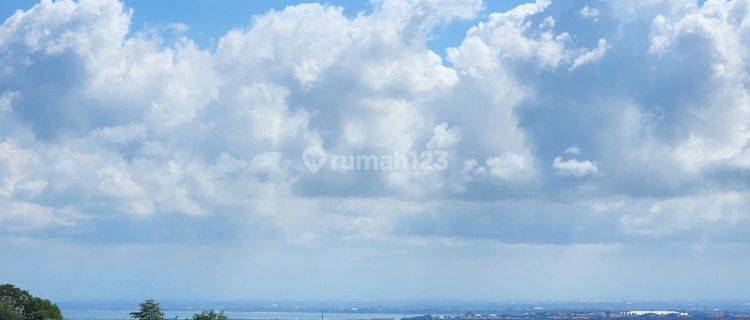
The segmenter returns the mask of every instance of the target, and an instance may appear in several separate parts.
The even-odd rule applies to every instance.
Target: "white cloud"
[[[461,71],[470,71],[478,67],[500,67],[504,64],[522,63],[531,61],[540,67],[556,68],[564,61],[568,59],[570,54],[565,47],[569,37],[568,33],[555,34],[550,30],[539,32],[532,32],[531,27],[527,22],[529,18],[542,13],[551,2],[544,0],[539,0],[534,3],[524,4],[506,12],[491,14],[487,22],[481,22],[469,30],[461,46],[447,49],[448,59]],[[495,60],[492,65],[488,65],[488,60]],[[479,53],[483,56],[475,56]]]
[[[13,100],[18,94],[17,92],[11,91],[10,92],[6,92],[1,95],[0,96],[0,116],[2,116],[7,113],[12,109],[12,104]]]
[[[11,196],[15,189],[17,184],[26,178],[29,173],[30,166],[37,161],[37,157],[32,150],[24,149],[20,147],[10,138],[0,142],[0,197],[7,197]]]
[[[459,142],[461,133],[460,129],[456,127],[449,127],[448,123],[444,122],[437,125],[433,128],[433,134],[428,143],[427,144],[427,150],[433,150],[444,151],[452,148]]]
[[[503,154],[486,159],[487,173],[491,176],[503,180],[507,180],[511,181],[516,180],[526,180],[534,178],[535,174],[535,171],[533,163],[527,156],[511,152],[505,152]]]
[[[576,155],[580,154],[581,153],[581,149],[576,145],[574,145],[566,148],[564,152],[567,154]]]
[[[325,7],[314,3],[289,7],[280,12],[273,12],[257,18],[249,30],[235,29],[219,40],[217,54],[220,66],[237,78],[249,78],[262,81],[267,77],[291,75],[301,86],[308,87],[318,80],[325,69],[332,65],[349,45],[357,31],[352,27],[358,21],[350,21],[342,15],[342,7]]]
[[[245,87],[239,88],[236,99],[236,109],[234,112],[238,119],[249,124],[250,133],[255,139],[267,141],[275,145],[288,138],[297,136],[301,131],[306,129],[308,119],[307,114],[303,111],[291,115],[286,104],[286,99],[289,93],[285,88],[261,83]]]
[[[598,43],[597,48],[585,52],[580,55],[574,59],[573,63],[568,70],[572,71],[584,65],[597,62],[603,58],[608,48],[608,45],[606,39],[599,39]]]
[[[130,124],[128,125],[106,127],[94,130],[90,134],[91,138],[109,144],[124,144],[133,141],[142,140],[148,137],[147,130],[145,126],[141,124]]]
[[[165,44],[158,32],[184,33],[189,26],[176,23],[154,33],[131,33],[130,24],[131,12],[115,0],[44,2],[7,20],[0,31],[0,45],[6,53],[2,58],[3,111],[20,110],[15,118],[29,150],[19,148],[9,140],[3,184],[4,194],[8,196],[23,181],[23,197],[43,196],[94,214],[114,212],[147,216],[171,211],[194,215],[208,213],[219,204],[232,203],[253,212],[252,199],[270,197],[266,192],[287,193],[290,183],[297,180],[288,170],[297,164],[302,145],[327,143],[335,149],[369,148],[406,153],[419,144],[431,148],[453,148],[458,141],[460,130],[435,121],[424,108],[430,97],[455,86],[459,80],[455,70],[444,65],[440,55],[408,41],[426,41],[426,33],[437,24],[474,17],[481,8],[481,1],[442,1],[384,2],[376,5],[375,13],[350,19],[342,15],[342,8],[312,4],[293,6],[257,17],[248,28],[236,28],[220,39],[215,53],[198,47],[185,37],[178,38],[174,44]],[[27,178],[20,156],[38,152],[39,170]],[[399,191],[406,185],[419,188],[414,179],[422,179],[410,172],[403,182],[389,185]],[[50,73],[48,65],[66,69],[64,76],[34,77],[35,73]],[[343,82],[352,84],[355,89],[346,97],[336,88]],[[10,79],[28,77],[33,86],[19,86]],[[322,98],[316,102],[291,100],[308,94]],[[315,126],[323,126],[323,137],[311,123],[312,117],[318,117]],[[47,147],[40,143],[43,139],[53,140],[66,135]],[[72,194],[87,194],[87,201],[68,196]],[[45,86],[56,90],[44,92],[36,91]],[[26,112],[41,107],[47,108],[36,113]],[[56,115],[55,120],[40,115]]]
[[[717,226],[731,227],[748,220],[750,216],[747,211],[748,205],[748,194],[736,192],[718,192],[702,195],[693,195],[662,200],[648,201],[638,205],[631,204],[630,209],[622,209],[628,212],[620,217],[618,226],[626,232],[643,235],[654,236],[664,236],[687,232],[708,232]]]
[[[588,6],[584,6],[578,13],[581,17],[592,20],[593,21],[598,21],[600,13],[599,9],[590,7]]]
[[[455,20],[467,20],[475,17],[482,8],[483,4],[481,0],[409,0],[405,1],[395,0],[375,0],[374,2],[381,11],[380,18],[389,24],[398,28],[404,28],[407,32],[411,27],[421,32],[426,32],[437,25]]]
[[[356,250],[364,262],[417,252],[425,258],[451,263],[457,254],[485,255],[512,252],[553,251],[562,248],[594,248],[591,260],[618,250],[638,250],[641,244],[678,246],[727,242],[747,244],[747,169],[750,165],[748,75],[749,1],[707,1],[701,6],[680,1],[599,1],[596,8],[539,0],[506,11],[480,15],[483,2],[450,0],[373,1],[371,10],[352,16],[344,8],[314,3],[265,12],[217,37],[216,47],[193,44],[185,24],[140,31],[130,18],[139,14],[115,0],[47,1],[11,16],[0,28],[0,237],[53,238],[55,242],[139,242],[193,249],[196,243],[215,249],[224,240],[241,249],[267,243],[269,252],[289,254],[269,264],[280,271],[278,261],[297,261],[299,251],[335,251],[335,258]],[[342,171],[323,170],[311,176],[300,157],[308,145],[343,154],[377,154],[446,151],[446,170]],[[440,48],[446,32],[464,26],[450,21],[478,19],[455,48]]]
[[[747,22],[750,17],[746,1],[707,1],[702,7],[686,6],[675,12],[667,12],[656,16],[651,22],[649,52],[662,65],[685,65],[688,60],[700,63],[702,73],[694,73],[689,76],[703,79],[704,84],[694,89],[702,98],[698,101],[685,101],[675,116],[676,125],[684,129],[679,140],[669,144],[672,154],[688,173],[694,174],[709,166],[732,159],[741,153],[750,138],[745,126],[750,116],[749,110],[750,98],[743,82],[748,77],[745,50],[750,40],[747,35],[750,29]]]
[[[146,190],[135,182],[125,170],[121,167],[108,166],[97,171],[97,175],[100,180],[99,189],[103,194],[111,196],[120,201],[121,211],[125,213],[131,213],[139,215],[147,215],[154,212],[154,204],[150,198]]]
[[[47,227],[57,225],[68,225],[72,224],[70,217],[76,215],[68,209],[56,210],[53,208],[39,205],[34,203],[15,201],[9,201],[0,199],[0,230],[5,231],[14,231],[18,232],[38,230]]]
[[[0,196],[7,206],[26,207],[22,226],[70,226],[81,215],[67,215],[62,224],[55,217],[66,208],[93,217],[106,214],[135,215],[147,222],[164,214],[243,216],[242,221],[255,221],[291,241],[310,243],[338,237],[355,237],[358,231],[372,238],[387,238],[399,214],[421,212],[427,200],[463,197],[501,201],[520,195],[541,203],[548,194],[565,193],[586,199],[587,205],[564,203],[577,211],[622,214],[646,205],[637,201],[607,201],[635,194],[627,177],[648,177],[657,187],[643,190],[678,198],[706,168],[747,167],[741,158],[748,140],[746,73],[747,17],[741,5],[710,1],[703,8],[665,9],[654,6],[653,18],[628,21],[651,32],[613,34],[607,29],[581,35],[562,32],[556,21],[570,21],[569,17],[557,17],[552,2],[540,0],[488,15],[467,31],[459,45],[445,50],[432,48],[439,24],[478,18],[482,1],[374,1],[372,11],[347,18],[343,8],[312,3],[297,5],[259,15],[247,26],[238,26],[219,39],[215,49],[199,47],[184,34],[188,26],[176,24],[149,34],[132,29],[131,11],[115,0],[46,1],[7,20],[0,29],[0,152]],[[449,164],[445,171],[325,172],[311,178],[301,161],[301,152],[311,144],[336,153],[394,154],[434,150],[447,151]],[[365,203],[374,196],[397,202],[408,199],[413,207],[398,203],[377,212],[352,204],[344,210],[326,202],[327,197],[349,197]],[[552,170],[561,176],[586,177],[607,170],[599,179],[562,181],[565,189],[547,181],[539,159],[553,159]],[[645,88],[672,79],[700,79],[695,86],[674,91]],[[604,22],[611,9],[586,7],[566,13]],[[650,230],[649,218],[631,212],[622,224]],[[632,66],[596,63],[612,52],[632,60]],[[583,144],[592,160],[564,159],[553,151],[580,158],[581,150],[570,142]],[[649,51],[626,47],[641,36],[650,41]],[[595,48],[579,47],[580,39],[600,39]],[[161,31],[178,35],[172,43],[161,38]],[[695,91],[706,100],[679,98]],[[601,80],[620,76],[625,80],[615,83]],[[340,209],[348,214],[326,215]],[[633,10],[634,16],[650,10]]]
[[[587,160],[581,161],[574,159],[563,161],[561,157],[556,157],[553,161],[553,167],[557,173],[564,176],[583,177],[589,175],[598,174],[598,169],[596,163]]]

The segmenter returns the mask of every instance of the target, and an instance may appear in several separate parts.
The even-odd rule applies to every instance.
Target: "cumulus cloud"
[[[750,2],[713,0],[687,5],[679,1],[605,1],[578,3],[536,0],[499,12],[487,12],[483,2],[446,0],[373,1],[369,11],[349,16],[344,8],[313,2],[260,13],[218,37],[214,46],[202,47],[188,36],[199,27],[177,23],[143,33],[132,21],[139,13],[117,0],[45,1],[9,16],[0,27],[0,242],[11,241],[19,252],[28,252],[22,241],[126,246],[170,246],[186,250],[222,244],[274,258],[269,270],[314,252],[336,262],[331,277],[339,276],[343,257],[397,259],[418,254],[419,263],[403,258],[421,274],[423,260],[434,266],[454,262],[456,256],[483,257],[515,253],[518,266],[528,266],[530,254],[563,250],[567,259],[611,257],[615,266],[652,246],[685,247],[689,257],[695,247],[748,245],[749,96],[747,86]],[[308,146],[330,153],[373,156],[443,154],[446,166],[439,170],[334,170],[324,167],[313,176],[305,166],[301,155]],[[465,35],[450,48],[439,47],[445,30]]]
[[[26,178],[30,169],[30,165],[37,161],[36,155],[30,150],[21,148],[11,139],[7,139],[0,143],[0,195],[7,197],[13,194],[17,184]]]
[[[542,14],[546,8],[550,5],[549,1],[539,0],[534,3],[524,4],[506,12],[491,14],[487,22],[482,22],[469,30],[461,46],[449,49],[447,53],[450,60],[458,69],[466,72],[475,73],[478,67],[489,69],[500,67],[504,64],[521,63],[528,61],[534,62],[538,67],[544,67],[557,68],[564,60],[569,59],[570,54],[565,48],[570,34],[564,33],[557,34],[549,30],[537,32],[528,24],[528,20],[535,16]]]
[[[221,38],[214,52],[197,47],[189,38],[180,37],[170,45],[157,33],[138,33],[130,28],[131,11],[116,0],[43,2],[26,11],[17,12],[4,23],[0,32],[2,113],[10,123],[2,147],[2,195],[10,201],[15,197],[51,209],[27,211],[47,215],[62,207],[72,207],[92,217],[114,214],[145,216],[172,214],[215,215],[228,205],[250,216],[284,211],[274,202],[294,198],[293,186],[302,171],[299,155],[307,145],[325,145],[333,150],[370,150],[384,153],[452,149],[458,142],[461,130],[436,119],[425,110],[432,96],[455,86],[458,80],[455,70],[444,65],[439,55],[418,44],[427,41],[427,33],[438,24],[474,17],[482,7],[481,1],[386,1],[376,4],[374,14],[348,18],[343,15],[343,8],[313,4],[298,5],[260,15],[247,27],[238,27]],[[381,173],[399,193],[407,185],[417,188],[421,174]],[[164,31],[182,33],[189,27],[183,24],[171,24]],[[354,86],[350,95],[342,95],[338,88],[344,82]],[[286,225],[289,218],[276,216],[277,223]]]
[[[460,140],[460,130],[456,127],[449,127],[447,123],[444,122],[439,124],[434,127],[432,136],[427,144],[427,150],[445,150],[453,148]]]
[[[582,17],[587,19],[591,19],[593,21],[598,21],[600,13],[599,9],[590,7],[589,6],[585,6],[577,13]]]
[[[510,152],[507,152],[497,156],[486,159],[486,163],[487,171],[490,176],[503,180],[522,180],[532,178],[534,174],[533,164],[530,160],[522,155]]]
[[[730,2],[718,1],[707,1],[702,7],[688,6],[675,13],[659,14],[651,20],[649,53],[658,59],[659,63],[666,66],[685,65],[682,61],[670,60],[678,56],[700,62],[700,71],[696,70],[693,77],[702,79],[704,84],[693,88],[704,97],[698,101],[685,101],[681,103],[682,108],[674,111],[674,118],[681,128],[680,138],[670,144],[672,154],[684,166],[685,170],[694,173],[719,162],[731,159],[741,153],[748,139],[746,131],[748,96],[746,86],[742,84],[747,74],[744,50],[748,41],[748,16],[747,3],[743,1]]]
[[[556,157],[553,161],[553,167],[558,174],[566,176],[581,177],[598,173],[598,169],[596,163],[587,160],[583,161],[575,160],[577,159],[564,160],[560,157]]]
[[[76,220],[82,219],[78,215],[69,208],[56,209],[51,207],[44,206],[34,203],[19,201],[14,201],[0,200],[0,232],[10,232],[23,234],[26,232],[41,230],[54,226],[72,226]]]
[[[714,190],[724,172],[735,173],[747,169],[747,52],[748,30],[746,2],[707,1],[703,6],[676,6],[646,2],[629,5],[652,10],[619,10],[623,4],[601,3],[577,11],[553,10],[557,2],[539,0],[483,16],[482,1],[374,1],[372,11],[348,17],[341,7],[310,3],[259,14],[247,25],[239,25],[218,39],[215,49],[198,46],[186,35],[187,25],[177,23],[151,33],[138,32],[130,23],[135,12],[117,0],[45,1],[9,17],[0,29],[0,192],[5,219],[30,230],[81,227],[77,222],[96,225],[110,219],[143,223],[183,216],[189,224],[211,216],[237,232],[261,227],[259,235],[302,244],[344,238],[392,239],[409,218],[432,214],[434,223],[455,219],[439,200],[471,199],[477,201],[507,201],[523,212],[543,212],[550,194],[562,194],[561,206],[597,221],[597,213],[614,212],[608,224],[625,230],[615,238],[578,238],[573,225],[554,219],[565,242],[632,241],[634,237],[688,230],[653,225],[679,223],[676,219],[656,219],[667,209],[699,192],[744,194],[742,183]],[[310,176],[300,155],[310,145],[338,154],[390,155],[442,151],[447,161],[444,170],[322,171]],[[472,25],[454,48],[431,48],[435,33],[457,20],[469,20]],[[742,225],[741,202],[728,195],[726,208],[707,215],[729,217],[716,227]],[[372,206],[372,199],[385,199],[379,210],[367,210],[365,205],[335,206],[330,197],[352,198]],[[558,14],[597,20],[602,28],[587,33],[560,24],[587,22]],[[442,229],[437,232],[412,232],[426,238],[448,236],[471,238],[469,233]],[[489,209],[485,218],[499,224],[504,220]],[[618,33],[604,26],[619,25],[629,32]],[[418,218],[408,222],[411,231],[420,229]],[[538,211],[524,206],[529,203],[544,203]],[[627,15],[641,15],[647,18],[629,19]],[[633,43],[650,43],[645,49]],[[563,241],[553,237],[538,241]]]
[[[574,59],[573,63],[568,70],[572,71],[586,64],[593,63],[597,62],[603,58],[608,48],[606,39],[600,39],[596,48],[585,52],[579,56]]]
[[[647,202],[641,205],[642,211],[623,214],[619,220],[619,226],[624,232],[657,237],[672,236],[679,234],[702,233],[706,236],[715,237],[723,237],[717,234],[712,234],[718,225],[727,232],[724,237],[736,237],[735,233],[741,226],[746,224],[748,219],[748,195],[743,192],[717,192],[708,194],[679,197],[670,199]]]

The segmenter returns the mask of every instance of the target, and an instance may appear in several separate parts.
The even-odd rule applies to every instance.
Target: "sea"
[[[325,314],[308,312],[264,312],[234,311],[228,310],[224,312],[231,320],[322,320],[359,320],[399,320],[404,317],[414,316],[409,314],[351,313],[329,313]],[[105,310],[83,309],[62,309],[63,317],[67,320],[131,320],[129,313],[136,310]],[[192,319],[193,314],[199,311],[193,310],[187,310],[173,311],[165,310],[165,319]]]

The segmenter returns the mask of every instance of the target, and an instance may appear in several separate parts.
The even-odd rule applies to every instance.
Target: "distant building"
[[[642,311],[638,310],[640,311],[629,311],[621,313],[624,315],[631,316],[643,316],[647,315],[662,316],[687,316],[689,315],[685,312],[672,311],[662,310],[646,311]]]

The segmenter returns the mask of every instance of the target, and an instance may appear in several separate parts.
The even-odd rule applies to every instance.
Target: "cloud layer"
[[[503,12],[486,12],[481,1],[425,0],[374,0],[371,12],[346,17],[343,8],[309,2],[255,16],[250,24],[230,30],[211,48],[201,48],[177,28],[134,30],[129,24],[134,13],[117,0],[44,1],[27,10],[17,12],[0,25],[0,243],[14,251],[28,246],[65,247],[76,252],[135,246],[223,248],[252,248],[254,259],[295,259],[316,252],[331,258],[349,254],[355,267],[375,257],[414,268],[402,255],[438,262],[449,260],[440,251],[479,257],[468,270],[494,272],[483,265],[505,254],[519,265],[493,280],[504,281],[530,263],[529,257],[557,247],[570,255],[614,265],[629,254],[670,247],[687,257],[708,247],[728,256],[749,246],[749,118],[750,0],[587,2],[537,0]],[[316,174],[309,173],[301,155],[311,145],[333,155],[406,155],[437,151],[445,155],[446,170],[333,170],[325,166]],[[473,23],[461,42],[440,52],[429,49],[428,42],[456,20]],[[420,279],[402,297],[419,297]],[[671,257],[645,254],[653,264]],[[449,272],[448,267],[429,271],[436,278]],[[566,269],[555,272],[575,278],[583,275]],[[615,285],[598,294],[616,296]],[[369,297],[366,292],[353,290],[351,296]],[[299,298],[318,290],[309,285]],[[640,276],[630,269],[623,279]],[[703,273],[687,270],[686,279]],[[12,278],[32,280],[14,271]],[[359,283],[377,292],[378,285]],[[388,281],[403,283],[395,274]]]

